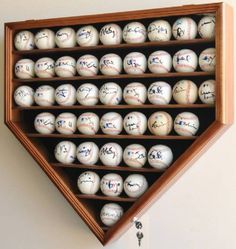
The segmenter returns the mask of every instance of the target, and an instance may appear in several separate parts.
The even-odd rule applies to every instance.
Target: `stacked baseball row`
[[[155,112],[147,119],[143,112],[129,112],[123,119],[119,113],[113,112],[108,112],[102,116],[100,122],[98,115],[92,112],[86,112],[81,114],[78,118],[72,113],[65,112],[60,114],[56,119],[52,113],[46,112],[40,113],[35,117],[34,124],[36,131],[42,134],[52,134],[56,129],[59,133],[68,135],[75,133],[77,128],[81,134],[90,135],[96,135],[99,129],[99,123],[103,134],[114,135],[120,134],[124,129],[127,134],[132,135],[142,135],[146,132],[148,127],[151,134],[159,136],[167,136],[172,132],[173,126],[176,133],[181,136],[194,136],[197,132],[199,128],[199,119],[194,113],[186,112],[179,113],[175,118],[174,123],[170,114],[164,111]]]
[[[138,52],[131,52],[125,56],[123,62],[121,57],[119,55],[112,53],[107,54],[101,57],[100,62],[94,55],[88,54],[82,56],[76,61],[72,56],[62,56],[55,62],[52,58],[46,57],[41,58],[35,62],[30,59],[20,59],[15,65],[15,74],[18,79],[27,79],[34,78],[36,76],[40,78],[53,78],[55,75],[62,78],[73,77],[77,74],[81,76],[96,76],[99,72],[104,75],[112,76],[121,74],[124,68],[125,73],[133,75],[144,74],[147,70],[147,66],[151,73],[159,74],[171,72],[172,66],[176,72],[195,72],[199,64],[202,71],[209,72],[214,72],[216,63],[215,57],[215,48],[207,48],[200,53],[199,58],[193,50],[189,49],[182,49],[174,54],[173,59],[169,53],[163,50],[159,50],[151,53],[147,60],[145,54]]]
[[[122,43],[122,39],[127,43],[142,43],[146,41],[148,36],[149,41],[169,41],[173,33],[173,38],[179,40],[188,40],[196,38],[199,32],[200,37],[208,39],[211,39],[215,37],[215,16],[205,16],[199,21],[198,26],[192,18],[188,17],[183,17],[176,20],[171,29],[171,26],[169,22],[165,20],[157,20],[149,24],[148,29],[141,23],[136,21],[127,24],[123,29],[123,32],[119,25],[113,23],[107,24],[101,28],[99,33],[94,26],[90,25],[82,27],[76,32],[72,27],[65,27],[58,30],[55,35],[54,30],[47,29],[43,29],[37,32],[35,36],[32,32],[25,30],[17,33],[14,40],[15,48],[18,50],[31,50],[35,48],[35,46],[39,49],[50,49],[55,47],[64,48],[69,48],[74,47],[78,44],[80,46],[95,46],[99,44],[99,40],[104,45],[113,45]]]
[[[123,160],[128,167],[137,168],[141,168],[148,162],[150,166],[160,171],[164,171],[169,167],[173,160],[173,154],[171,148],[165,145],[159,144],[151,147],[148,153],[144,146],[140,144],[131,144],[126,147],[123,152],[122,147],[117,143],[112,142],[104,144],[99,150],[98,146],[93,142],[90,141],[81,143],[77,148],[73,142],[67,141],[60,141],[56,146],[54,152],[56,160],[63,164],[70,164],[74,162],[77,158],[80,163],[84,165],[94,165],[100,160],[103,165],[113,167],[119,166],[123,157]]]

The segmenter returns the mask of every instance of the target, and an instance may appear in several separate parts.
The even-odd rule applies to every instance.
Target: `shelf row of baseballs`
[[[198,98],[198,95],[202,103],[207,104],[214,104],[215,100],[215,80],[207,80],[202,83],[198,89],[197,85],[192,81],[188,80],[180,80],[174,85],[172,90],[171,85],[163,81],[152,82],[147,90],[145,85],[139,82],[134,82],[127,84],[123,90],[123,95],[121,87],[117,83],[109,82],[103,84],[99,90],[96,85],[89,83],[84,83],[76,90],[74,86],[70,84],[65,84],[61,85],[55,89],[49,85],[45,85],[39,86],[34,92],[34,89],[26,85],[19,86],[14,92],[14,98],[16,105],[24,107],[30,107],[35,103],[40,106],[52,106],[56,103],[62,106],[73,106],[77,100],[79,104],[85,106],[92,106],[98,104],[99,102],[105,105],[119,105],[122,101],[122,96],[125,103],[129,105],[142,105],[147,103],[147,99],[152,105],[165,105],[169,104],[173,96],[174,101],[178,104],[192,104],[196,102]]]
[[[25,30],[21,31],[15,35],[14,42],[15,48],[18,50],[31,50],[35,48],[35,46],[39,49],[51,49],[56,47],[63,48],[68,48],[78,46],[96,46],[100,42],[104,45],[112,45],[121,44],[122,40],[126,43],[142,43],[146,41],[148,36],[149,41],[168,41],[172,38],[179,40],[188,40],[195,39],[199,33],[199,37],[207,39],[213,39],[215,36],[215,18],[212,14],[211,16],[205,16],[199,21],[198,26],[192,17],[186,17],[178,18],[174,23],[172,27],[168,21],[163,19],[154,21],[149,24],[147,29],[142,23],[137,21],[128,23],[122,30],[118,24],[112,23],[107,24],[101,28],[99,33],[95,26],[87,25],[80,28],[77,32],[71,27],[64,27],[60,29],[55,33],[50,29],[42,29],[34,35],[31,31]]]
[[[197,70],[199,64],[201,70],[207,72],[215,72],[216,61],[215,48],[206,48],[200,53],[199,58],[193,50],[189,49],[182,49],[176,52],[172,57],[167,51],[159,50],[154,52],[149,55],[148,60],[144,54],[140,52],[132,52],[127,54],[122,61],[122,59],[118,54],[112,53],[106,54],[100,58],[100,62],[95,55],[89,54],[83,55],[77,60],[70,56],[63,56],[57,59],[56,62],[51,58],[47,57],[40,58],[35,63],[33,60],[25,58],[16,62],[15,67],[15,76],[20,79],[27,79],[34,78],[36,76],[40,78],[52,78],[56,76],[64,78],[76,76],[77,72],[81,76],[96,76],[99,72],[103,75],[112,76],[121,74],[123,70],[126,74],[137,75],[146,73],[148,68],[151,73],[159,74],[171,72],[173,67],[176,72],[193,72]]]
[[[89,135],[93,135],[97,134],[100,128],[103,134],[112,135],[120,135],[124,129],[127,134],[132,135],[142,135],[146,133],[148,128],[151,134],[159,136],[166,136],[170,134],[173,128],[176,133],[181,136],[193,136],[197,133],[200,124],[198,116],[191,112],[182,112],[177,115],[174,120],[174,122],[170,114],[164,111],[159,111],[155,112],[147,119],[146,115],[141,112],[135,111],[125,115],[124,120],[118,112],[106,112],[99,120],[99,116],[96,113],[88,112],[83,113],[77,118],[75,114],[68,112],[64,112],[60,114],[55,119],[55,115],[49,112],[44,112],[40,113],[35,117],[34,124],[35,129],[38,133],[45,134],[51,134],[56,130],[58,133],[67,135],[74,134],[77,130],[82,134]]]

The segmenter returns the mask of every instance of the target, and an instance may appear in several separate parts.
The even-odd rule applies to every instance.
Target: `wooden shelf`
[[[196,38],[198,39],[186,40],[172,40],[163,42],[163,41],[152,42],[148,41],[143,43],[132,44],[124,43],[116,45],[102,45],[102,44],[95,46],[85,47],[81,47],[77,46],[72,48],[64,48],[42,49],[37,49],[22,51],[13,50],[13,53],[17,55],[29,55],[42,54],[46,54],[49,56],[48,54],[53,53],[77,52],[90,52],[99,50],[126,49],[138,48],[140,49],[148,47],[167,47],[174,46],[191,45],[208,44],[212,44],[216,41],[214,39],[210,39]]]
[[[81,199],[99,200],[103,201],[120,202],[134,202],[138,199],[137,198],[125,197],[114,197],[99,195],[92,195],[80,194],[76,194],[77,197]]]
[[[101,138],[106,139],[111,139],[109,138],[116,139],[146,139],[165,140],[193,140],[197,138],[199,136],[189,136],[169,135],[165,136],[147,135],[126,135],[128,134],[122,135],[112,135],[100,134],[90,135],[78,134],[74,134],[68,135],[55,133],[51,134],[27,133],[27,137],[34,138],[58,138],[73,139],[80,138],[99,139]]]
[[[109,170],[115,171],[119,171],[134,172],[153,173],[157,173],[161,174],[164,173],[159,170],[154,168],[149,167],[151,168],[144,167],[142,168],[134,168],[126,166],[119,166],[111,167],[113,166],[95,165],[85,165],[77,163],[69,164],[56,163],[52,163],[50,164],[54,167],[69,168],[81,169],[96,170],[107,171],[105,170],[111,171]]]
[[[100,80],[117,79],[121,79],[150,78],[158,78],[187,77],[196,77],[209,76],[213,76],[214,72],[195,71],[197,72],[182,73],[178,72],[173,72],[160,74],[148,73],[134,75],[130,74],[121,74],[112,76],[106,75],[86,76],[80,76],[68,77],[62,78],[62,77],[42,78],[21,79],[13,78],[13,82],[17,83],[21,83],[46,82],[52,82],[56,81],[57,82],[64,81],[68,82],[69,81],[74,81],[95,80]]]

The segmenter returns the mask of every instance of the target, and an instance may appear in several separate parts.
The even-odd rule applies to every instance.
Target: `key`
[[[144,236],[142,232],[138,231],[136,234],[136,235],[138,239],[138,244],[140,248],[141,245],[141,241]]]

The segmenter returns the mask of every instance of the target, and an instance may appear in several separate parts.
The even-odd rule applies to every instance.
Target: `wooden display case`
[[[220,3],[213,4],[194,5],[157,9],[75,17],[5,23],[5,123],[21,143],[33,157],[100,241],[104,245],[118,237],[132,225],[132,218],[141,216],[147,208],[157,200],[168,188],[233,122],[233,19],[232,8],[226,4]],[[90,82],[100,87],[104,82],[113,81],[119,84],[121,88],[133,81],[140,81],[148,87],[153,81],[162,80],[169,82],[172,86],[180,79],[191,79],[199,86],[206,79],[216,79],[216,100],[215,105],[202,104],[199,100],[194,104],[176,104],[173,100],[167,105],[154,105],[147,102],[143,105],[128,105],[123,102],[116,106],[108,106],[100,104],[93,106],[84,106],[77,104],[68,107],[56,105],[47,107],[34,105],[30,107],[19,107],[14,103],[13,94],[15,89],[21,85],[28,85],[35,89],[40,85],[47,84],[56,87],[66,82],[73,84],[76,88],[84,82]],[[216,69],[214,73],[202,71],[198,68],[195,72],[187,73],[172,72],[161,74],[155,74],[148,72],[138,75],[121,74],[116,76],[99,75],[88,77],[77,76],[66,78],[55,77],[47,78],[17,79],[14,74],[14,65],[19,59],[29,58],[35,61],[41,57],[49,57],[56,59],[64,55],[68,55],[77,59],[84,54],[93,54],[99,58],[105,54],[114,52],[123,57],[130,52],[137,51],[142,52],[147,56],[154,51],[161,49],[168,51],[172,56],[177,51],[183,48],[190,48],[198,54],[207,47],[216,47]],[[89,47],[55,48],[46,50],[36,49],[25,51],[17,51],[14,47],[14,35],[21,30],[29,30],[34,33],[43,28],[49,28],[56,31],[61,27],[71,27],[77,30],[82,26],[88,24],[94,25],[98,30],[107,23],[118,23],[122,28],[128,23],[136,20],[143,23],[146,27],[154,20],[163,18],[172,24],[178,17],[191,16],[197,23],[204,13],[216,14],[216,34],[215,39],[203,39],[198,36],[192,40],[178,40],[172,39],[166,42],[153,42],[147,41],[143,43],[133,44],[124,43],[117,45],[100,45]],[[167,136],[158,136],[147,133],[137,136],[128,135],[124,132],[120,135],[106,135],[101,133],[91,136],[76,133],[72,135],[65,135],[57,133],[46,135],[36,133],[33,127],[33,122],[35,115],[46,110],[56,115],[64,111],[69,111],[77,115],[88,110],[92,110],[100,116],[110,110],[114,110],[123,116],[133,110],[138,110],[149,116],[156,110],[168,111],[174,118],[179,112],[190,111],[198,115],[201,124],[197,135],[190,137],[178,136],[173,132]],[[65,139],[75,142],[78,146],[81,142],[90,140],[96,142],[99,146],[110,141],[118,142],[123,148],[130,143],[140,143],[148,148],[158,143],[166,144],[172,148],[174,153],[174,162],[166,171],[161,173],[157,170],[148,166],[138,169],[125,166],[123,162],[119,167],[109,167],[98,164],[89,166],[76,163],[64,165],[56,161],[53,155],[53,149],[58,142]],[[131,173],[140,173],[147,177],[150,187],[140,198],[130,198],[123,194],[119,197],[110,197],[99,194],[93,196],[80,194],[76,185],[77,178],[80,173],[88,169],[96,172],[101,176],[108,172],[117,172],[124,178]],[[108,202],[116,202],[121,204],[125,211],[121,219],[111,228],[104,227],[99,218],[99,213],[103,204]]]

